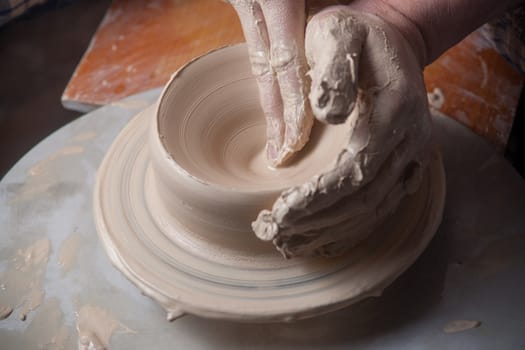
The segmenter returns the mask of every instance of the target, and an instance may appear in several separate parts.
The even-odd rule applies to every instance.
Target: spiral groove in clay
[[[214,53],[196,61],[177,73],[176,77],[167,86],[159,105],[157,130],[166,151],[180,167],[203,182],[230,190],[245,192],[280,191],[307,179],[331,165],[345,140],[346,134],[343,128],[324,125],[317,125],[309,147],[289,166],[275,169],[270,168],[265,157],[265,119],[260,105],[256,83],[251,74],[249,63],[237,54],[238,48]]]
[[[265,120],[259,101],[257,87],[249,63],[242,54],[243,47],[237,46],[202,57],[179,71],[167,85],[160,100],[155,121],[149,135],[158,196],[171,215],[193,227],[201,225],[213,226],[229,235],[249,230],[252,222],[262,208],[269,208],[280,193],[287,188],[305,181],[331,166],[347,137],[344,128],[319,124],[315,126],[309,144],[287,167],[271,169],[265,155]]]
[[[374,234],[346,254],[336,258],[299,258],[285,261],[272,245],[258,240],[251,230],[250,223],[261,209],[268,208],[285,187],[299,183],[330,165],[345,136],[336,128],[314,128],[311,145],[288,169],[270,170],[264,158],[264,119],[258,106],[257,93],[250,71],[246,48],[240,45],[219,50],[194,61],[176,75],[164,91],[159,104],[143,111],[123,130],[109,150],[98,172],[94,196],[95,220],[101,241],[113,264],[146,294],[159,302],[171,316],[191,313],[203,316],[248,321],[274,321],[309,317],[340,308],[372,295],[377,295],[413,262],[430,241],[440,222],[444,203],[445,186],[442,162],[438,152],[434,153],[419,190],[403,199],[396,214],[386,220]]]

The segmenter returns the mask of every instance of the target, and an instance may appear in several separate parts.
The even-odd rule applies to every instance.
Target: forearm
[[[525,1],[523,0],[428,0],[422,1],[392,0],[356,0],[351,2],[351,6],[356,9],[376,14],[397,27],[411,44],[423,66],[429,64],[443,53],[447,49],[461,40],[467,35],[486,22],[513,7]]]

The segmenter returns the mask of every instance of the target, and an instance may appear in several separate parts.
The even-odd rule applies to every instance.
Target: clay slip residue
[[[111,103],[112,106],[114,106],[126,109],[142,109],[150,105],[151,104],[150,102],[146,100],[136,99],[131,99],[127,100],[119,101]],[[128,70],[133,71],[134,68],[129,68],[129,66],[125,69]]]
[[[59,265],[63,268],[64,272],[68,272],[71,268],[75,260],[81,240],[81,236],[77,233],[73,233],[66,238],[63,242],[60,248],[59,252],[58,261]]]
[[[454,320],[447,323],[443,329],[444,333],[455,333],[465,331],[470,329],[477,328],[481,326],[481,322],[476,320]]]
[[[78,350],[103,350],[108,349],[111,336],[116,330],[125,333],[133,332],[131,330],[122,324],[108,311],[97,306],[87,305],[81,307],[78,313],[77,323],[78,339]]]
[[[63,156],[76,155],[84,152],[84,147],[80,146],[69,146],[61,149],[57,152],[51,155],[38,163],[28,170],[28,174],[31,176],[37,176],[43,173],[46,168],[47,168],[48,164]]]
[[[442,108],[445,102],[445,99],[443,91],[439,88],[437,87],[431,92],[427,93],[428,102],[431,107],[439,110],[440,109]]]
[[[64,324],[64,315],[60,307],[58,299],[54,298],[48,298],[38,310],[32,320],[25,329],[19,330],[0,328],[0,349],[29,349],[52,350],[60,350],[73,349],[73,340],[70,336],[69,328]]]
[[[85,131],[74,136],[72,140],[76,142],[83,142],[88,141],[94,139],[97,135],[98,134],[94,131]]]
[[[13,310],[11,307],[3,305],[0,305],[0,320],[3,320],[10,316]]]
[[[2,310],[2,314],[8,317],[10,313],[9,309],[20,307],[19,320],[25,320],[29,312],[36,309],[43,301],[45,294],[42,285],[45,275],[50,252],[50,241],[46,237],[37,241],[23,249],[19,249],[16,254],[9,262],[7,270],[3,274],[1,279],[0,304],[3,305]]]

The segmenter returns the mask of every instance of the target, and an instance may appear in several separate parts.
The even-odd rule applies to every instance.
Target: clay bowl
[[[224,242],[233,241],[243,244],[252,239],[251,223],[262,209],[269,209],[282,190],[300,184],[331,165],[345,141],[345,127],[315,125],[311,142],[289,166],[275,169],[270,168],[265,158],[265,119],[259,103],[257,87],[243,45],[238,45],[215,51],[195,60],[176,73],[166,86],[160,98],[153,125],[149,135],[149,143],[155,179],[152,193],[151,203],[158,199],[162,208],[157,207],[156,212],[163,212],[167,221],[176,220],[211,239],[218,238]]]
[[[245,45],[237,45],[214,51],[191,62],[175,74],[164,90],[157,104],[139,113],[121,132],[108,151],[98,170],[93,199],[94,219],[100,239],[112,263],[145,294],[161,304],[171,320],[188,313],[206,317],[246,321],[280,321],[311,317],[344,307],[370,296],[377,295],[413,263],[427,245],[439,226],[444,206],[445,184],[442,162],[438,151],[434,153],[420,189],[402,200],[395,214],[390,217],[368,238],[349,252],[336,258],[297,258],[285,260],[270,243],[258,240],[251,229],[251,223],[261,209],[269,208],[282,190],[302,182],[331,165],[345,139],[345,126],[315,125],[311,139],[305,150],[285,169],[269,169],[264,156],[265,121],[259,105],[256,84],[251,72]]]

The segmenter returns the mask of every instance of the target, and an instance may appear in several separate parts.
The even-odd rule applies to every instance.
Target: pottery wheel
[[[159,208],[155,208],[148,197],[152,190],[151,167],[147,145],[147,132],[154,114],[151,107],[139,113],[123,130],[109,150],[99,169],[94,198],[94,207],[97,229],[104,246],[113,264],[147,295],[159,302],[167,311],[169,320],[188,313],[209,317],[253,321],[289,320],[308,317],[338,309],[370,296],[376,296],[414,262],[427,245],[440,224],[444,205],[445,183],[443,167],[439,151],[434,153],[419,191],[403,200],[399,208],[372,236],[343,256],[336,258],[306,258],[286,260],[269,244],[260,241],[250,232],[249,244],[238,246],[207,241],[199,236],[199,232],[191,232],[181,224],[176,227],[169,226],[163,220]]]
[[[172,323],[167,322],[159,305],[145,296],[116,269],[112,268],[96,232],[91,208],[95,173],[116,136],[135,114],[158,99],[160,92],[157,88],[98,109],[76,120],[45,139],[20,160],[0,182],[0,267],[5,274],[18,251],[47,238],[52,246],[41,287],[45,293],[43,304],[30,313],[25,322],[19,320],[20,306],[7,319],[0,321],[0,349],[60,348],[56,335],[65,330],[69,336],[62,349],[77,349],[76,315],[84,305],[92,305],[106,310],[133,332],[112,334],[109,349],[166,349],[178,347],[190,350],[215,349],[358,349],[362,350],[395,349],[519,349],[524,345],[525,245],[525,182],[506,160],[487,142],[452,119],[433,113],[435,137],[441,149],[447,177],[447,199],[442,222],[436,235],[417,261],[377,298],[373,298],[325,315],[295,322],[258,324],[230,322],[187,315]],[[76,236],[80,244],[70,270],[66,271],[59,265],[61,249]],[[457,320],[481,321],[480,327],[456,333],[444,333],[444,327]],[[12,291],[23,297],[28,290],[7,285],[0,294]]]

